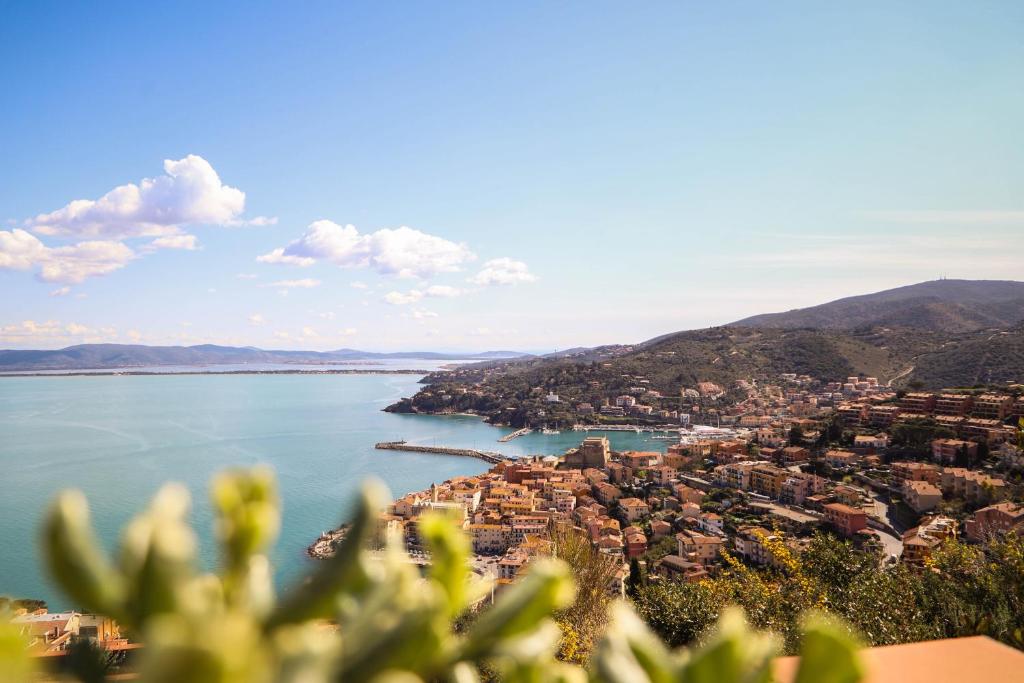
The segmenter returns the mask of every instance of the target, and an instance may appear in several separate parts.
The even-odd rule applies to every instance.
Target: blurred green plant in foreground
[[[468,683],[497,675],[501,680],[528,683],[600,681],[611,683],[763,683],[771,680],[770,664],[779,647],[778,636],[750,631],[738,609],[724,611],[714,631],[696,649],[669,651],[623,601],[614,602],[607,625],[585,667],[557,660],[561,631],[551,616],[572,603],[575,589],[566,564],[552,559],[533,562],[525,578],[500,593],[494,605],[483,608],[462,633],[455,632],[452,622],[489,592],[489,586],[468,570],[469,539],[447,519],[438,516],[422,517],[419,528],[433,559],[425,577],[407,561],[400,538],[388,538],[382,558],[365,550],[388,496],[380,485],[365,485],[349,533],[335,556],[279,600],[275,598],[267,551],[280,530],[279,500],[272,472],[259,468],[220,475],[211,487],[221,559],[219,575],[196,572],[196,537],[185,521],[189,506],[187,490],[172,484],[161,490],[148,508],[125,528],[117,559],[104,555],[90,526],[87,503],[80,492],[64,492],[51,506],[42,535],[49,570],[76,606],[114,618],[146,644],[138,665],[141,680],[162,682],[363,681],[394,683],[441,681]],[[805,619],[797,683],[853,683],[862,677],[854,642],[844,627],[816,614]],[[0,680],[30,680],[34,666],[11,624],[0,625]]]

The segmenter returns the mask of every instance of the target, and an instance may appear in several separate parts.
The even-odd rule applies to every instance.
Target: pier
[[[498,442],[504,443],[512,440],[521,436],[531,433],[533,430],[529,428],[522,428],[517,430],[498,439]]]
[[[629,432],[642,433],[646,432],[653,433],[680,433],[680,427],[676,426],[658,426],[636,425],[610,424],[575,424],[571,427],[573,431],[585,431]]]
[[[409,444],[405,441],[392,441],[375,443],[375,449],[448,455],[477,458],[492,464],[503,462],[511,459],[497,452],[438,446],[426,446]]]

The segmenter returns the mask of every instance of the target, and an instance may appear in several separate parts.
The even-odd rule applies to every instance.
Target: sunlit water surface
[[[484,471],[488,465],[475,459],[374,450],[377,441],[404,439],[413,443],[497,450],[511,455],[560,453],[579,442],[584,434],[567,432],[557,435],[531,434],[501,445],[496,439],[509,431],[490,426],[475,418],[397,415],[381,412],[384,406],[417,390],[416,375],[170,375],[136,376],[0,378],[0,594],[46,599],[53,608],[75,608],[46,580],[35,539],[46,504],[60,488],[77,487],[88,495],[97,532],[108,549],[115,547],[120,528],[167,481],[183,482],[193,494],[193,521],[200,535],[201,563],[208,568],[216,564],[206,486],[212,474],[230,466],[269,463],[278,473],[284,509],[281,536],[273,555],[279,586],[295,580],[313,562],[304,555],[305,547],[322,531],[341,520],[360,482],[370,476],[383,480],[395,495],[427,487],[431,482]],[[609,434],[615,447],[664,450],[665,442],[632,433]]]

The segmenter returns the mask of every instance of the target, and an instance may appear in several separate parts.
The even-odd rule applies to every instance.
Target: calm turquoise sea
[[[417,376],[377,375],[192,375],[176,376],[29,377],[0,379],[0,594],[47,599],[52,608],[74,608],[45,578],[35,537],[46,505],[57,491],[71,486],[85,491],[90,501],[94,523],[106,548],[115,548],[120,528],[166,480],[182,482],[193,492],[193,519],[201,539],[201,560],[208,568],[215,564],[206,484],[213,473],[231,466],[269,463],[278,473],[284,508],[282,533],[273,557],[280,586],[295,580],[310,564],[303,550],[319,533],[341,521],[359,483],[370,476],[383,480],[395,495],[427,487],[431,482],[485,471],[486,464],[472,459],[374,450],[377,441],[405,439],[410,442],[498,450],[512,455],[560,453],[579,442],[583,434],[568,432],[557,435],[532,434],[501,445],[495,440],[506,432],[473,418],[394,415],[380,411],[388,403],[417,391]],[[616,448],[664,449],[665,442],[630,433],[610,434]]]

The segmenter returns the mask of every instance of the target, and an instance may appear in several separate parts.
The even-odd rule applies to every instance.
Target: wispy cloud
[[[117,329],[110,327],[92,327],[73,322],[23,320],[25,321],[0,326],[0,343],[7,344],[22,348],[44,348],[56,345],[68,345],[82,343],[100,343],[116,341],[118,337]]]
[[[504,286],[535,282],[538,278],[531,273],[526,263],[504,257],[487,261],[479,272],[468,280],[473,284],[484,286]]]
[[[310,278],[305,278],[301,279],[281,280],[261,285],[265,287],[285,289],[304,288],[313,288],[321,285],[321,281]]]
[[[418,302],[425,298],[453,298],[461,295],[465,292],[458,288],[445,285],[435,285],[422,289],[413,289],[406,292],[393,291],[386,294],[383,298],[384,301],[392,305],[406,305]]]
[[[867,212],[863,215],[871,220],[889,223],[925,224],[944,224],[952,226],[962,225],[1024,225],[1024,210],[907,210],[903,211],[877,211]]]
[[[175,235],[161,236],[151,241],[148,246],[153,249],[174,249],[191,251],[198,249],[197,236],[189,234]]]

